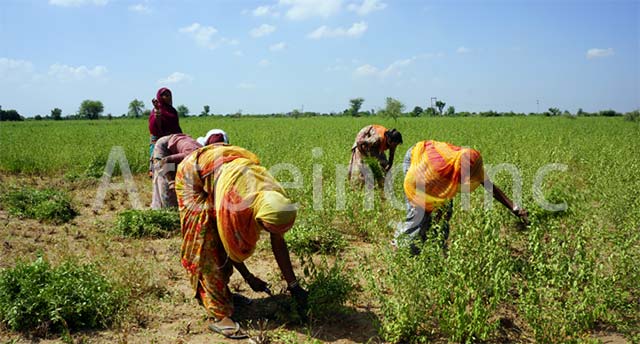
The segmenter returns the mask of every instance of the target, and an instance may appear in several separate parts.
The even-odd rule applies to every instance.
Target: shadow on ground
[[[252,330],[261,330],[266,331],[283,328],[311,337],[324,342],[332,342],[343,339],[359,343],[367,342],[372,338],[377,338],[377,333],[374,324],[377,318],[372,312],[351,307],[345,307],[330,318],[325,317],[316,319],[312,316],[305,321],[301,320],[296,311],[289,295],[280,294],[258,299],[254,299],[252,303],[247,305],[236,302],[235,306],[234,319],[242,323],[245,328]]]

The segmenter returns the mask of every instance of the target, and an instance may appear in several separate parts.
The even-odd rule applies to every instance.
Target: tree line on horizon
[[[342,112],[321,113],[308,111],[304,112],[296,109],[286,113],[244,114],[239,110],[234,113],[220,114],[213,113],[209,105],[204,105],[202,112],[190,116],[190,111],[186,105],[178,105],[176,109],[179,117],[196,117],[217,116],[238,117],[253,116],[276,117],[287,117],[344,116],[361,117],[374,116],[387,117],[395,119],[399,117],[459,117],[478,116],[482,117],[541,116],[547,116],[551,117],[564,116],[573,118],[577,117],[598,116],[611,117],[622,116],[631,121],[640,121],[640,109],[623,114],[611,109],[594,112],[585,112],[581,107],[576,113],[572,113],[567,110],[562,111],[558,108],[553,107],[542,113],[504,112],[499,112],[492,110],[478,112],[456,111],[455,107],[450,105],[445,109],[446,103],[438,99],[433,106],[422,107],[417,105],[410,112],[405,112],[405,106],[401,101],[387,96],[385,107],[377,110],[373,109],[366,111],[362,111],[362,106],[365,98],[358,97],[350,100],[350,106]],[[151,109],[146,109],[144,103],[136,98],[129,103],[128,112],[115,117],[111,113],[104,115],[104,106],[101,101],[87,99],[82,102],[76,113],[63,116],[60,108],[51,109],[50,115],[37,115],[31,118],[22,117],[16,110],[3,110],[0,105],[0,121],[22,121],[26,119],[41,120],[72,120],[89,119],[140,118],[149,117]]]

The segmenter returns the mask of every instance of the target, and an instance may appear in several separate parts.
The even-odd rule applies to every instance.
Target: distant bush
[[[45,260],[39,258],[31,263],[20,262],[13,268],[0,271],[0,322],[15,331],[37,331],[42,334],[49,332],[57,333],[80,329],[103,328],[111,324],[126,306],[126,293],[103,277],[93,265],[80,265],[70,260],[57,267],[53,267]]]
[[[115,234],[127,237],[133,237],[137,238],[144,237],[168,237],[179,230],[180,226],[179,214],[174,210],[148,210],[128,210],[124,211],[119,214],[116,226],[114,230]]]
[[[605,110],[599,111],[598,115],[601,116],[609,117],[620,116],[621,114],[613,110],[609,109],[610,110]]]
[[[75,217],[77,213],[72,206],[70,198],[66,193],[53,189],[39,190],[27,187],[15,190],[11,190],[1,197],[0,200],[9,213],[15,216],[35,219],[56,224],[66,223]]]
[[[340,252],[346,245],[346,241],[341,233],[330,227],[326,227],[301,225],[296,226],[285,234],[285,237],[290,250],[297,255],[311,254],[313,253],[330,254]]]
[[[636,122],[640,121],[640,110],[636,110],[626,113],[624,116],[625,120],[629,121]]]

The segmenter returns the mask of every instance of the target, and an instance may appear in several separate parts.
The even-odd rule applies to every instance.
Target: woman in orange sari
[[[213,320],[209,325],[210,329],[230,338],[245,338],[246,334],[232,318],[234,306],[228,283],[234,267],[238,270],[254,291],[268,291],[267,284],[252,274],[243,263],[253,252],[262,230],[269,232],[273,254],[291,293],[299,305],[306,306],[307,292],[299,286],[292,268],[289,253],[283,235],[292,227],[296,216],[296,205],[286,197],[283,187],[259,163],[258,157],[243,148],[222,144],[213,144],[197,150],[187,157],[178,167],[175,186],[180,214],[183,239],[181,250],[181,263],[191,276],[191,283],[195,296]]]
[[[367,182],[367,175],[371,171],[363,159],[370,157],[377,159],[385,175],[390,170],[393,164],[396,147],[402,143],[402,136],[400,132],[395,129],[389,130],[383,126],[379,125],[370,125],[361,129],[357,135],[353,145],[351,149],[352,153],[348,173],[348,179],[353,182]],[[385,150],[389,150],[389,159],[385,154]]]
[[[441,240],[444,248],[449,233],[448,224],[453,212],[453,199],[463,186],[467,186],[470,193],[482,184],[491,193],[493,197],[507,208],[524,222],[528,224],[528,213],[510,200],[499,187],[491,182],[484,172],[482,157],[476,149],[458,147],[448,143],[429,140],[419,142],[407,150],[403,164],[403,170],[405,174],[404,185],[407,207],[407,214],[405,224],[395,232],[394,246],[409,246],[415,255],[420,251],[415,244],[415,239],[426,240],[427,232],[431,225],[432,213],[436,210],[436,218],[446,217]]]

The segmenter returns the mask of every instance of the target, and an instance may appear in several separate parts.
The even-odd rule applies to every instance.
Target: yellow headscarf
[[[215,203],[217,227],[220,238],[230,258],[237,262],[242,262],[253,253],[261,229],[276,233],[282,234],[292,227],[297,213],[295,205],[285,195],[284,190],[265,168],[248,159],[239,158],[222,165],[215,185]]]

